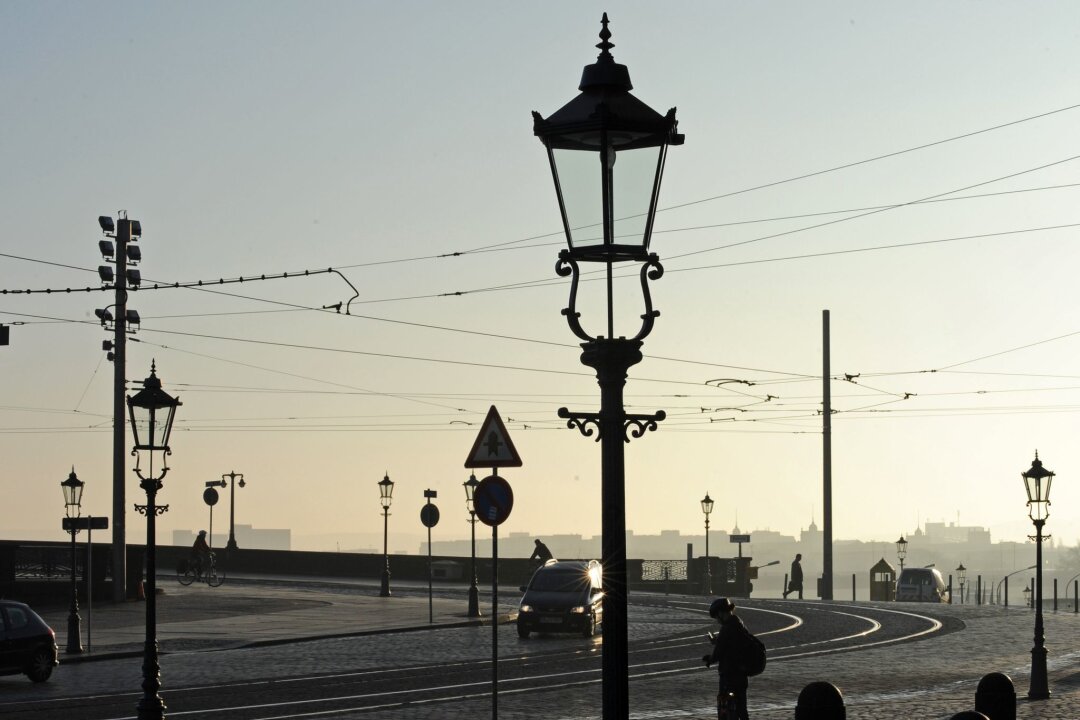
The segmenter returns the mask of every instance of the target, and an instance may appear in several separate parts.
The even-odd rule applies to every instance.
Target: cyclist
[[[211,551],[206,539],[206,530],[200,530],[196,539],[192,546],[191,559],[195,569],[197,578],[201,579],[204,568],[210,568],[210,561]]]

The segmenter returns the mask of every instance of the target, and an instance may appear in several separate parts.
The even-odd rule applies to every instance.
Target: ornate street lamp
[[[960,588],[960,603],[965,604],[965,595],[964,590],[966,582],[966,574],[967,570],[962,562],[961,563],[956,570],[958,581]]]
[[[1048,516],[1051,483],[1055,474],[1044,468],[1037,454],[1030,468],[1022,473],[1028,498],[1027,503],[1030,517],[1036,529],[1036,573],[1034,598],[1035,616],[1034,643],[1031,653],[1032,657],[1032,665],[1028,698],[1036,700],[1050,698],[1047,671],[1047,651],[1045,647],[1042,607],[1042,555],[1043,527]]]
[[[389,511],[392,501],[392,496],[394,485],[386,472],[383,479],[378,483],[380,495],[380,499],[384,520],[384,567],[381,576],[381,583],[380,596],[387,597],[391,595],[390,586],[390,577],[388,553],[388,519]]]
[[[471,582],[468,594],[468,617],[480,617],[476,569],[476,547],[475,530],[477,521],[474,500],[476,488],[480,483],[472,472],[469,479],[463,483],[466,495],[466,506],[470,517],[468,521],[471,526]]]
[[[235,537],[235,491],[237,483],[242,489],[246,485],[243,474],[232,472],[222,475],[222,485],[224,488],[225,478],[229,478],[230,484],[230,529],[229,538],[226,545],[226,550],[231,551],[239,549]],[[239,483],[235,482],[239,477]]]
[[[642,360],[641,347],[659,312],[653,309],[648,281],[660,278],[664,272],[658,257],[649,247],[668,145],[682,144],[673,108],[662,116],[629,93],[632,88],[627,67],[614,61],[606,12],[602,19],[598,61],[584,68],[577,96],[546,118],[533,112],[534,132],[546,148],[568,247],[560,252],[555,272],[562,277],[572,276],[568,307],[562,311],[572,332],[582,341],[581,363],[594,369],[602,392],[599,413],[572,412],[561,407],[557,415],[586,436],[596,435],[602,446],[602,550],[604,581],[603,718],[624,720],[629,715],[625,525],[624,446],[630,435],[640,437],[667,416],[662,410],[650,415],[627,414],[623,405],[623,390],[628,368]],[[622,262],[639,263],[644,308],[639,329],[632,338],[614,337],[613,264]],[[581,262],[602,264],[606,274],[606,334],[590,335],[580,324],[577,300]]]
[[[127,399],[131,427],[135,442],[131,454],[137,457],[135,472],[147,497],[147,505],[136,505],[135,509],[147,517],[145,602],[146,606],[146,623],[142,686],[144,693],[137,705],[138,720],[159,720],[164,717],[165,704],[159,693],[161,685],[156,632],[156,516],[168,511],[168,505],[156,506],[156,494],[162,487],[162,480],[169,470],[165,461],[171,453],[169,442],[176,410],[182,403],[162,390],[161,383],[156,374],[156,364],[152,363],[151,375],[143,381],[143,389]],[[139,466],[144,451],[148,460],[148,470],[145,476]],[[155,459],[160,467],[160,475],[154,476]]]
[[[62,488],[71,537],[71,601],[69,611],[66,653],[77,654],[84,652],[81,643],[81,618],[79,614],[77,591],[76,566],[77,562],[76,547],[76,537],[78,529],[74,521],[81,516],[81,498],[85,483],[77,478],[73,466],[68,478],[60,483]]]
[[[907,554],[907,548],[908,540],[907,542],[902,534],[897,542],[896,540],[896,549],[901,571],[902,572],[904,568],[904,564]]]
[[[707,492],[706,495],[701,501],[701,507],[705,517],[705,554],[706,560],[705,583],[705,594],[710,595],[713,593],[711,582],[711,563],[709,551],[709,517],[713,509],[714,503]]]

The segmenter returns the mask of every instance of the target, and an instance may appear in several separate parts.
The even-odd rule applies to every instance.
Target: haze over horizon
[[[821,515],[821,310],[831,313],[834,538],[895,539],[928,519],[988,527],[994,540],[1022,541],[1032,532],[1020,476],[1037,453],[1057,475],[1046,531],[1072,546],[1080,536],[1080,463],[1072,421],[1080,407],[1077,169],[1080,158],[1080,6],[1073,2],[898,5],[860,2],[686,3],[674,10],[651,3],[511,5],[482,2],[161,5],[111,1],[87,5],[17,2],[0,5],[1,210],[0,323],[10,326],[10,345],[1,348],[0,446],[9,501],[0,504],[0,537],[63,537],[61,483],[73,466],[86,485],[82,514],[111,513],[111,370],[94,310],[111,304],[111,293],[15,291],[98,287],[97,217],[123,210],[142,223],[143,288],[130,296],[143,321],[128,350],[129,390],[155,366],[165,389],[181,398],[157,533],[205,527],[204,483],[231,471],[244,473],[248,486],[237,490],[237,522],[302,534],[382,533],[377,484],[386,472],[396,482],[389,534],[420,537],[423,490],[436,489],[444,539],[466,537],[463,462],[489,406],[496,405],[525,463],[501,473],[514,486],[515,509],[499,532],[600,534],[600,451],[556,416],[556,409],[596,410],[599,390],[562,315],[569,285],[553,271],[562,236],[552,180],[529,111],[548,115],[575,96],[582,67],[595,60],[601,12],[610,11],[614,60],[628,66],[636,97],[662,112],[675,105],[686,144],[669,152],[652,244],[667,272],[651,288],[660,316],[625,387],[628,412],[667,411],[668,420],[626,448],[627,526],[642,534],[703,531],[702,496],[716,499],[712,527],[770,528],[792,536]],[[627,333],[641,312],[635,279],[618,293],[616,332]],[[149,289],[151,285],[244,276],[253,281],[219,287]],[[128,540],[144,541],[141,518],[128,508]],[[582,321],[595,323],[599,311],[586,287]],[[142,494],[130,473],[128,506]]]

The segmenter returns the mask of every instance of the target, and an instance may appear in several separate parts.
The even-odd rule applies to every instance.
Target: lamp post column
[[[236,473],[232,471],[228,474],[222,476],[223,480],[227,476],[230,480],[230,529],[229,538],[227,542],[226,549],[230,551],[239,549],[235,537],[235,499],[236,479],[239,478],[239,484],[241,488],[245,486],[244,477],[242,473]]]
[[[1034,595],[1035,613],[1034,643],[1031,651],[1032,659],[1030,683],[1028,699],[1048,699],[1050,695],[1047,672],[1047,652],[1045,645],[1042,604],[1042,542],[1043,538],[1042,531],[1045,520],[1035,520],[1036,536],[1036,586]]]
[[[468,595],[468,617],[480,617],[479,602],[476,569],[476,539],[475,532],[477,520],[475,510],[471,510],[469,522],[471,526],[471,582]]]
[[[73,523],[70,530],[71,538],[71,599],[67,627],[68,634],[66,650],[67,654],[78,654],[84,652],[81,643],[81,618],[79,614],[79,609],[77,593],[77,581],[76,570],[77,558],[76,537],[77,531]]]
[[[168,506],[158,507],[156,503],[156,494],[162,485],[159,479],[151,477],[143,480],[140,485],[146,493],[147,501],[146,506],[136,506],[137,510],[145,512],[147,519],[146,561],[145,602],[145,635],[142,671],[142,684],[143,696],[137,704],[137,716],[139,720],[161,720],[164,716],[165,704],[159,693],[161,686],[160,674],[159,651],[156,633],[156,518],[158,514],[168,510]]]
[[[390,586],[390,576],[388,554],[388,521],[389,507],[383,507],[384,523],[384,566],[381,575],[381,579],[380,596],[387,597],[391,595]]]

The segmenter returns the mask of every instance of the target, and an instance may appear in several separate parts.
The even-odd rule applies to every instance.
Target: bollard
[[[977,711],[962,711],[951,716],[949,720],[991,720],[984,714]]]
[[[1008,575],[1004,579],[1004,597],[1003,606],[1008,608],[1008,592],[1009,588]]]
[[[947,591],[949,597],[948,604],[953,604],[952,596],[953,598],[953,578],[952,574],[949,574],[948,579]]]
[[[994,672],[986,675],[981,678],[978,684],[975,697],[975,710],[982,713],[990,720],[1016,720],[1016,695],[1014,686],[1010,678],[1006,674]]]
[[[1080,612],[1080,595],[1077,593],[1080,592],[1080,580],[1074,580],[1074,613]]]
[[[982,605],[982,588],[981,575],[977,575],[977,605]]]
[[[823,681],[815,681],[805,686],[799,695],[795,712],[795,720],[846,720],[846,712],[841,691],[830,683]]]
[[[785,599],[787,593],[789,581],[787,572],[784,576],[784,582],[782,590],[782,595]]]
[[[1058,579],[1055,577],[1053,581],[1053,610],[1055,613],[1058,609]]]
[[[854,572],[852,575],[852,602],[856,602],[856,575]]]

